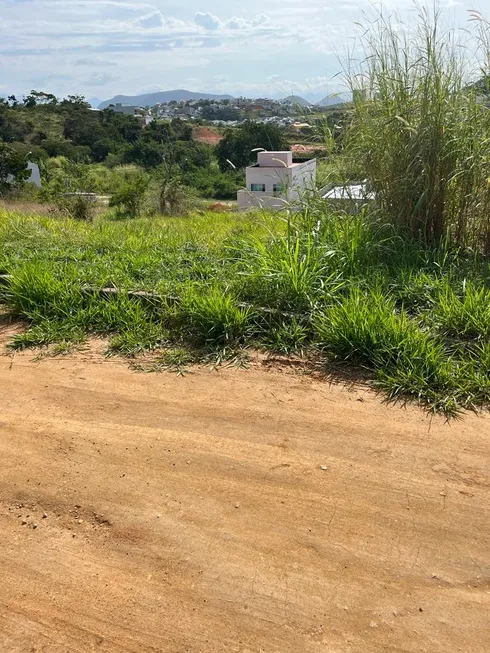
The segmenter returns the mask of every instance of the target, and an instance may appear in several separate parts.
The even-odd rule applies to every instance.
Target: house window
[[[251,188],[250,188],[252,192],[265,192],[266,188],[265,184],[260,184],[254,183],[256,184],[251,184]]]

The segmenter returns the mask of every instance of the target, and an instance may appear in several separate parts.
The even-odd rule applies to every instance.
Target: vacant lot
[[[488,651],[488,616],[490,609],[489,527],[490,481],[489,418],[471,415],[447,425],[440,416],[431,420],[416,408],[387,407],[367,389],[330,386],[326,382],[257,364],[250,369],[196,370],[194,374],[136,374],[120,363],[104,361],[93,348],[85,353],[35,362],[31,351],[0,357],[0,649],[9,653],[163,652],[344,653]]]

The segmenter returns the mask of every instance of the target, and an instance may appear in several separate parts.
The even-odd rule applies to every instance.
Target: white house
[[[315,188],[316,178],[316,159],[294,164],[292,151],[274,152],[260,151],[258,155],[258,164],[246,168],[246,189],[238,191],[238,210],[245,210],[258,207],[276,210],[281,210],[287,207],[298,207],[305,193]]]

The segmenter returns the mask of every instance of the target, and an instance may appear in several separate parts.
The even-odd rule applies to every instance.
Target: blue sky
[[[106,99],[118,93],[132,94],[178,88],[238,95],[279,97],[293,93],[319,99],[324,95],[341,91],[338,57],[352,47],[356,21],[363,20],[363,12],[371,12],[371,1],[364,0],[0,0],[0,94],[15,93],[20,95],[32,89],[50,91],[60,96],[75,92]],[[484,9],[489,0],[440,0],[448,24],[466,26],[469,9]],[[414,10],[412,0],[387,0],[382,4],[389,11],[400,10],[409,25]]]

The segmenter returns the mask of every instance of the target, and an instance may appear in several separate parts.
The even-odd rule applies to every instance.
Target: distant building
[[[376,198],[375,192],[368,189],[366,182],[359,184],[350,184],[343,186],[338,186],[331,188],[327,191],[322,192],[322,196],[329,206],[338,212],[340,210],[350,214],[355,214],[361,211],[365,206],[373,204]]]
[[[124,105],[121,103],[116,103],[116,105],[111,105],[110,108],[116,113],[122,113],[122,114],[134,116],[137,111],[139,111],[139,107],[131,105]]]
[[[298,208],[304,195],[315,188],[317,163],[315,159],[300,163],[293,162],[293,152],[268,152],[264,151],[258,153],[258,164],[246,168],[246,189],[240,190],[237,197],[239,210],[245,210],[253,208],[263,208],[275,210],[282,210],[288,207]]]

